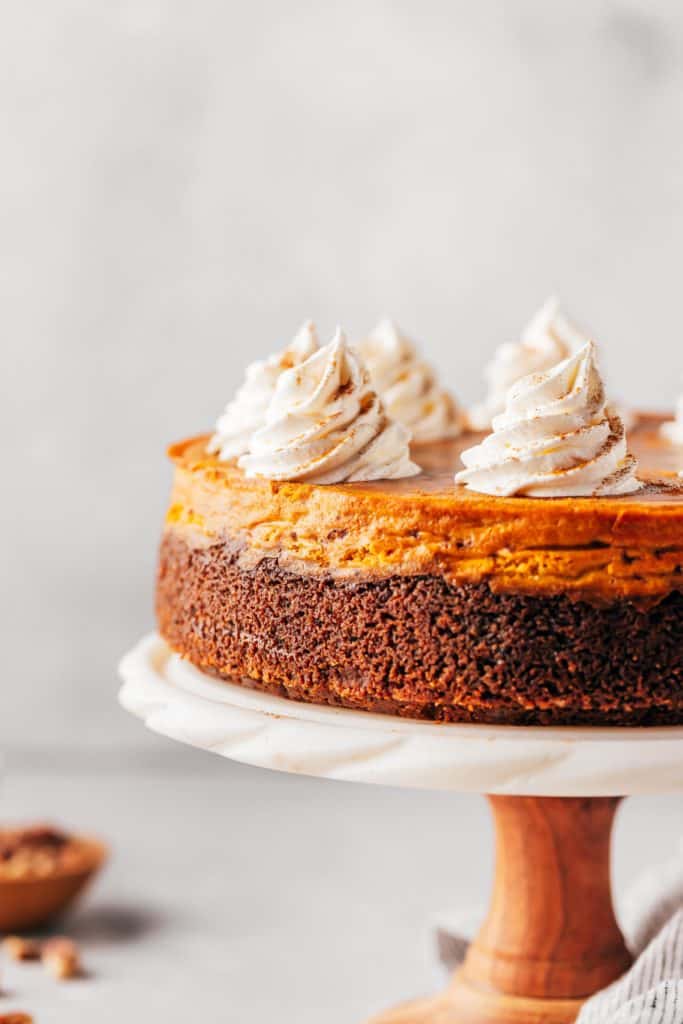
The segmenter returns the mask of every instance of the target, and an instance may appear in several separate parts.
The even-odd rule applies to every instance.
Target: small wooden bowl
[[[0,932],[9,933],[25,931],[41,926],[67,909],[107,859],[107,847],[98,841],[87,837],[74,836],[82,846],[85,863],[79,870],[62,870],[44,877],[0,879]]]

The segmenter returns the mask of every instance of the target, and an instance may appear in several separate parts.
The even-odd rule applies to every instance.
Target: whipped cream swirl
[[[484,374],[488,387],[488,393],[484,401],[470,411],[470,423],[476,430],[490,427],[493,417],[504,411],[507,394],[511,386],[529,374],[546,372],[565,359],[586,343],[587,339],[561,312],[558,300],[551,296],[536,314],[524,330],[520,341],[516,343],[504,343],[498,348],[492,360],[485,369]]]
[[[604,386],[596,364],[594,343],[588,342],[581,350],[544,374],[532,374],[513,385],[508,395],[504,413],[493,419],[493,431],[483,442],[461,454],[465,469],[456,475],[455,481],[482,493],[505,496],[518,494],[542,497],[617,495],[635,492],[641,486],[635,474],[637,462],[628,452],[623,425],[616,411],[605,403]]]
[[[217,421],[214,433],[207,447],[208,453],[217,453],[221,461],[235,458],[249,451],[249,442],[252,435],[265,424],[265,415],[279,378],[283,372],[302,363],[320,348],[315,325],[309,319],[302,326],[286,348],[264,360],[256,361],[247,367],[244,382]]]
[[[675,418],[662,424],[661,429],[662,435],[670,442],[677,445],[683,445],[683,396],[681,396],[677,402]],[[683,475],[683,471],[678,475]]]
[[[266,425],[252,436],[249,453],[240,457],[239,464],[250,478],[256,476],[273,480],[302,481],[318,484],[408,477],[420,472],[409,456],[410,432],[402,425],[391,420],[371,384],[369,374],[356,353],[348,345],[341,329],[337,329],[334,339],[305,362],[281,375],[266,413]]]
[[[391,320],[383,319],[367,337],[357,344],[357,348],[370,374],[373,384],[381,398],[389,416],[409,428],[415,443],[433,442],[458,436],[463,428],[463,417],[450,393],[439,386],[432,368],[419,358],[415,345],[401,333]]]

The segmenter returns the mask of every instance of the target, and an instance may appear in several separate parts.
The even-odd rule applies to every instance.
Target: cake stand
[[[121,704],[158,733],[248,764],[326,778],[488,794],[496,825],[496,874],[488,917],[448,989],[440,996],[393,1009],[373,1019],[372,1024],[567,1024],[575,1019],[585,998],[609,984],[628,968],[630,959],[613,912],[610,882],[610,843],[613,820],[621,796],[683,791],[683,727],[635,728],[586,728],[516,727],[430,723],[294,702],[212,679],[174,655],[157,635],[144,638],[121,662]]]

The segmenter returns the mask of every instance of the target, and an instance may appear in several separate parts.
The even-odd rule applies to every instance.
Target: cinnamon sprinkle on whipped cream
[[[484,401],[469,411],[470,425],[475,429],[488,429],[491,425],[493,418],[504,411],[508,391],[515,383],[530,374],[546,372],[568,357],[585,344],[588,338],[562,314],[557,297],[551,296],[531,320],[523,332],[519,342],[505,343],[499,346],[492,360],[485,368],[484,375],[488,385],[488,391]]]
[[[282,373],[302,363],[320,348],[316,328],[312,321],[307,319],[287,347],[264,360],[257,361],[248,366],[243,383],[216,423],[215,431],[207,447],[209,453],[218,455],[221,460],[233,459],[248,451],[250,437],[265,424],[265,414],[279,378]]]
[[[463,430],[464,418],[451,394],[440,386],[431,367],[420,359],[415,344],[400,331],[394,322],[384,318],[356,347],[370,373],[371,379],[390,417],[409,428],[414,443],[434,442],[457,437]]]
[[[597,367],[594,342],[588,342],[580,350],[545,373],[533,373],[514,384],[508,393],[504,412],[493,419],[493,432],[478,445],[463,452],[462,460],[466,468],[455,476],[456,481],[475,491],[500,496],[523,495],[545,497],[618,495],[636,492],[641,485],[636,476],[637,462],[627,449],[624,426],[615,409],[606,404],[603,382]]]
[[[420,472],[409,455],[410,432],[405,426],[392,420],[372,386],[369,374],[356,352],[350,348],[340,327],[331,343],[317,351],[307,360],[281,374],[265,414],[265,425],[250,438],[249,451],[238,460],[247,476],[286,481],[304,481],[317,484],[410,477]]]

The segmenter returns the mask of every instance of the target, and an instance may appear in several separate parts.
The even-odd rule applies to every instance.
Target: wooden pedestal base
[[[494,796],[490,798],[496,825],[496,872],[491,906],[486,920],[447,992],[435,999],[408,1004],[374,1018],[371,1024],[571,1024],[585,999],[620,976],[630,966],[630,958],[613,913],[610,880],[610,841],[614,816],[619,802],[618,798],[563,798]]]
[[[402,1006],[372,1019],[368,1024],[574,1024],[584,1000],[532,1000],[473,990],[454,991],[430,1000],[419,1001]]]

